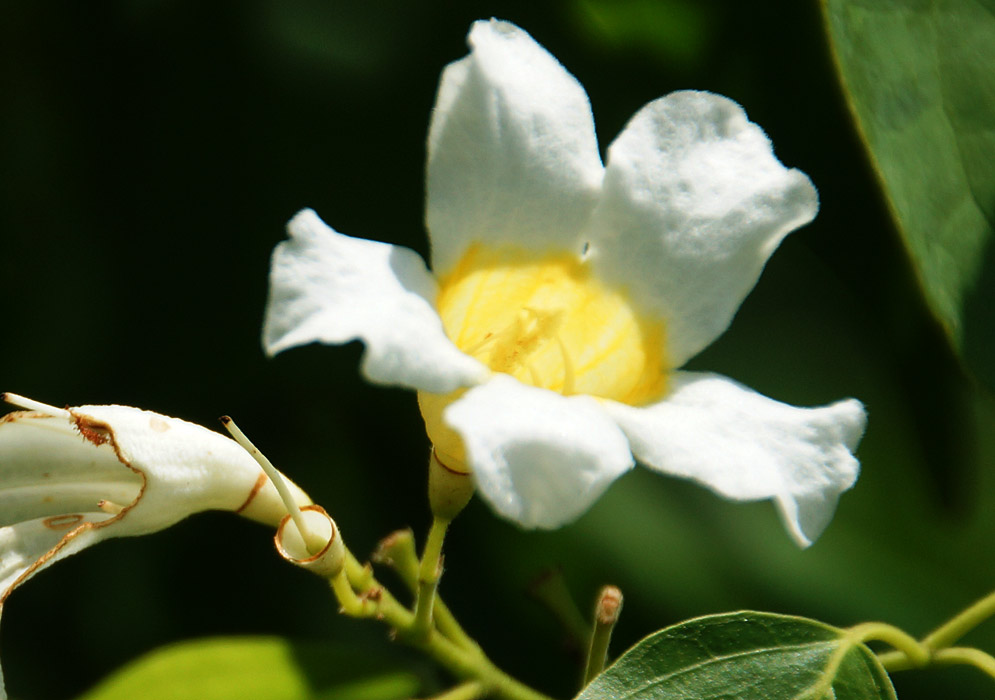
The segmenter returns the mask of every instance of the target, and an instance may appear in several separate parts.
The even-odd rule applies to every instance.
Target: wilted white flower
[[[608,150],[607,165],[601,163],[588,99],[581,85],[524,31],[503,21],[475,22],[469,34],[470,55],[448,66],[442,76],[428,138],[426,222],[432,242],[432,272],[408,249],[338,234],[307,209],[289,222],[290,237],[274,253],[263,343],[270,354],[308,342],[343,343],[360,338],[366,346],[362,367],[370,381],[414,387],[439,460],[452,470],[472,473],[482,494],[499,513],[529,527],[555,527],[580,515],[635,459],[658,471],[696,480],[731,500],[774,499],[794,541],[807,546],[827,526],[840,493],[852,486],[859,470],[853,452],[863,432],[866,417],[860,402],[850,399],[820,408],[795,408],[762,396],[722,376],[678,370],[724,331],[782,238],[815,217],[818,194],[804,173],[781,166],[763,132],[730,99],[704,92],[675,92],[639,110]]]
[[[251,456],[229,438],[187,422],[126,406],[85,406],[60,410],[4,393],[0,399],[40,410],[20,411],[0,416],[0,612],[14,589],[47,566],[104,539],[152,533],[176,523],[194,513],[211,509],[229,510],[276,527],[287,512],[274,487]],[[298,487],[291,485],[295,499],[302,505],[311,502]],[[6,698],[0,671],[0,699]]]

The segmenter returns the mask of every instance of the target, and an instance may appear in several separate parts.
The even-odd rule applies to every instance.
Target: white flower
[[[866,417],[860,402],[850,399],[820,408],[796,408],[768,399],[725,377],[677,369],[722,333],[782,238],[815,217],[818,194],[805,174],[781,166],[763,132],[728,98],[704,92],[676,92],[642,107],[608,149],[608,165],[601,164],[589,104],[583,88],[557,61],[517,26],[494,20],[474,23],[469,35],[471,54],[444,69],[428,138],[427,212],[434,276],[411,250],[338,234],[307,209],[289,223],[290,238],[275,249],[263,343],[270,354],[310,342],[365,342],[362,370],[370,381],[416,388],[429,435],[442,462],[452,470],[473,472],[480,492],[499,513],[528,527],[556,527],[580,515],[636,459],[655,470],[695,480],[734,500],[774,499],[794,541],[807,546],[828,524],[840,493],[854,484],[859,466],[852,454],[863,432]]]
[[[15,412],[0,416],[0,613],[11,591],[47,566],[107,538],[147,534],[166,528],[196,512],[213,509],[229,510],[276,527],[287,512],[275,489],[252,457],[232,440],[188,422],[125,406],[86,406],[59,410],[7,394],[0,398],[41,410]],[[294,497],[301,504],[311,503],[304,492],[292,485]],[[0,671],[0,699],[6,699]]]

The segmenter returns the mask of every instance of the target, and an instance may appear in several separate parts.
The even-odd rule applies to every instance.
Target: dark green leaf
[[[663,630],[639,642],[585,689],[578,700],[783,700],[896,700],[889,678],[868,648],[847,638],[845,631],[808,619],[757,612],[741,612],[698,618]]]
[[[929,303],[968,366],[990,386],[995,386],[995,305],[990,303],[995,289],[995,125],[995,1],[984,0],[825,0],[829,32],[849,102],[880,178]]]
[[[178,644],[155,651],[126,666],[80,698],[80,700],[186,700],[193,697],[199,700],[323,700],[392,700],[411,697],[420,691],[422,683],[417,675],[398,666],[390,654],[369,655],[355,649],[332,645],[292,643],[280,638],[258,637],[254,638],[216,638]]]

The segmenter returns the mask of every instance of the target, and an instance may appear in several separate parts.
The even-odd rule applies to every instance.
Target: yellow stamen
[[[525,383],[568,395],[585,394],[635,405],[642,405],[662,396],[666,388],[665,330],[662,323],[640,314],[623,290],[609,288],[598,280],[581,257],[566,253],[543,255],[517,248],[491,248],[477,244],[471,247],[451,272],[442,278],[436,304],[447,333],[458,347],[497,372],[506,373]],[[444,396],[420,393],[419,400],[428,432],[443,463],[452,470],[467,471],[462,441],[440,418],[446,406],[461,395],[463,390]]]

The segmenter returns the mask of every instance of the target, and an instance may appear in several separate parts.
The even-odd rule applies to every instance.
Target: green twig
[[[409,632],[417,637],[427,636],[433,625],[433,609],[436,592],[442,571],[442,547],[448,527],[449,521],[438,517],[434,517],[426,542],[419,568],[415,606],[415,621]]]
[[[413,595],[417,595],[420,563],[416,551],[413,532],[409,529],[394,532],[379,543],[372,557],[375,562],[389,566],[396,572]],[[464,630],[437,591],[436,594],[433,615],[436,626],[441,633],[459,645],[482,654],[479,646]]]
[[[903,658],[908,660],[909,668],[922,668],[930,664],[931,656],[930,651],[920,642],[904,631],[894,626],[878,622],[869,622],[857,625],[849,629],[846,636],[855,643],[865,643],[871,641],[880,641],[892,646]],[[879,660],[884,666],[883,655],[878,655]],[[891,670],[887,665],[885,670]]]
[[[482,683],[474,681],[469,681],[433,697],[428,700],[476,700],[486,694],[487,688]]]
[[[973,666],[995,679],[995,657],[975,648],[955,647],[949,647],[936,652],[933,657],[934,662],[939,665],[957,665],[961,664]]]
[[[551,568],[545,571],[530,584],[529,593],[553,615],[563,628],[573,650],[583,654],[592,636],[592,628],[579,609],[567,586],[562,571],[557,568]]]
[[[923,639],[923,644],[931,650],[939,650],[950,646],[975,627],[985,621],[995,613],[995,591],[982,598],[947,622],[936,629]]]
[[[381,620],[396,631],[399,639],[424,651],[458,678],[479,684],[481,695],[491,694],[506,700],[552,700],[549,697],[523,684],[500,670],[481,652],[476,644],[471,648],[460,645],[439,632],[434,626],[430,626],[425,634],[413,634],[416,616],[401,604],[375,579],[369,566],[363,566],[347,549],[345,565],[342,573],[331,581],[332,587],[346,615]]]

